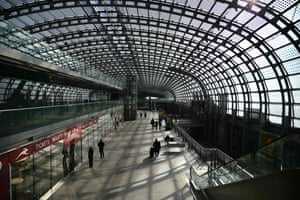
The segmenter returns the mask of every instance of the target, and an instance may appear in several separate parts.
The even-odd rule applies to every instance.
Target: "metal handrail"
[[[228,176],[232,176],[237,175],[231,182],[242,181],[240,180],[250,179],[258,176],[265,175],[272,172],[279,171],[283,170],[284,168],[281,163],[279,167],[277,162],[287,158],[290,156],[289,152],[281,152],[277,155],[272,157],[268,157],[263,154],[264,150],[273,144],[280,145],[285,138],[290,136],[290,134],[286,134],[273,140],[273,141],[261,146],[260,148],[254,151],[249,154],[239,157],[241,158],[231,160],[217,167],[211,171],[207,171],[207,172],[198,176],[196,169],[191,165],[190,172],[190,180],[195,180],[191,183],[196,183],[195,178],[199,180],[202,179],[208,182],[213,182],[213,181],[217,182],[219,178],[228,178]],[[209,185],[215,185],[210,183],[206,183],[205,186],[209,187]],[[199,185],[196,187],[199,188],[204,189]],[[222,182],[219,184],[227,184]],[[290,165],[286,168],[291,167]],[[227,169],[228,171],[223,170]]]
[[[193,149],[201,156],[204,161],[212,161],[213,166],[214,169],[221,160],[223,162],[221,163],[226,163],[230,161],[235,160],[233,158],[228,155],[217,148],[205,147],[198,142],[193,138],[182,128],[177,124],[175,123],[173,123],[174,128],[184,139],[189,145],[189,147]]]

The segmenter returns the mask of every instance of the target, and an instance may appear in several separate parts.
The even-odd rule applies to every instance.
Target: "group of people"
[[[100,139],[97,145],[98,145],[100,157],[100,159],[104,158],[104,148],[105,144],[102,139]],[[88,154],[89,163],[89,167],[92,168],[93,166],[93,156],[94,152],[93,147],[89,147]]]
[[[159,155],[161,147],[160,140],[159,142],[156,138],[155,141],[153,143],[152,147],[150,149],[150,158],[153,158],[153,156],[155,160]]]
[[[153,129],[155,128],[157,131],[158,128],[161,129],[162,124],[161,120],[157,121],[156,121],[152,118],[150,122],[152,126],[152,130]]]
[[[156,159],[159,155],[161,147],[160,140],[159,142],[156,138],[151,148],[150,149],[150,155],[151,159],[153,157]],[[102,139],[100,139],[97,145],[98,145],[99,152],[100,156],[100,159],[103,159],[104,157],[104,148],[105,144]],[[89,167],[92,168],[93,166],[93,156],[94,152],[93,147],[89,147],[88,154],[89,163]],[[156,127],[156,129],[161,127],[161,121],[154,121],[153,117],[151,120],[151,123],[153,128]],[[145,111],[144,115],[145,119],[147,117],[146,113]],[[141,118],[143,115],[141,112],[140,114]]]
[[[142,119],[143,117],[143,113],[141,111],[140,113],[140,119]],[[144,112],[144,118],[148,118],[147,117],[147,113],[145,112]]]

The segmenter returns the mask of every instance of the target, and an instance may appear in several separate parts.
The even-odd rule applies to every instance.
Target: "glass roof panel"
[[[268,79],[270,80],[265,80],[266,85],[269,91],[270,90],[276,90],[280,89],[279,84],[277,79]]]
[[[248,82],[244,83],[241,87],[231,84],[232,77],[240,76],[234,79],[235,82],[254,81],[254,76],[260,87],[253,82],[251,88],[267,98],[268,94],[264,89],[265,82],[264,78],[276,78],[275,74],[285,76],[282,80],[285,91],[289,91],[289,78],[285,75],[299,73],[298,67],[299,59],[299,47],[296,43],[299,39],[299,8],[296,1],[263,0],[257,1],[251,6],[248,1],[189,0],[179,1],[170,0],[149,2],[139,1],[93,1],[89,3],[82,1],[75,3],[70,1],[66,2],[53,1],[54,9],[46,1],[40,5],[35,3],[31,5],[29,1],[11,1],[17,3],[9,5],[8,1],[2,1],[0,6],[4,14],[0,14],[2,18],[20,28],[24,28],[36,37],[54,47],[58,47],[63,51],[71,54],[85,62],[93,62],[93,71],[100,69],[106,74],[120,79],[131,73],[138,74],[143,86],[154,85],[172,90],[179,99],[192,98],[192,91],[196,90],[196,86],[192,86],[184,72],[196,73],[200,81],[205,83],[208,94],[217,99],[217,92],[223,93],[227,87],[232,93],[232,100],[238,96],[234,92],[247,88]],[[34,51],[34,44],[29,40],[26,47],[21,47],[23,51]],[[161,75],[162,71],[173,76],[172,82],[165,80]],[[73,65],[71,67],[84,72],[83,65]],[[237,102],[232,108],[239,106],[243,110],[244,102]],[[180,70],[184,73],[170,71],[169,66]],[[2,40],[6,41],[15,39],[11,36]],[[262,109],[263,104],[258,104],[258,108]],[[214,82],[221,79],[225,81],[217,83]],[[20,44],[10,44],[15,47]],[[247,74],[240,75],[243,71]],[[277,87],[277,92],[282,89]],[[273,70],[272,66],[276,66]]]
[[[247,51],[250,56],[253,57],[257,57],[261,55],[261,52],[259,50],[255,48],[252,48]]]
[[[280,1],[273,1],[273,4],[272,2],[271,7],[277,11],[281,12],[282,11],[286,10],[288,7],[297,2],[297,0],[284,0]]]
[[[247,22],[252,18],[254,17],[254,14],[251,13],[246,11],[244,11],[240,13],[235,19],[235,21],[241,24],[245,24]]]
[[[283,64],[288,74],[295,74],[300,73],[300,59],[296,59],[298,60],[293,60],[285,62]]]
[[[213,0],[211,1],[202,1],[200,5],[200,8],[199,9],[207,11],[209,11],[213,5],[215,1]]]
[[[225,18],[231,20],[232,20],[239,14],[241,10],[239,9],[228,9],[224,15]]]
[[[298,57],[299,57],[299,52],[294,46],[290,45],[289,46],[283,47],[277,50],[275,50],[275,51],[282,60],[287,60],[292,59]]]
[[[54,20],[54,16],[51,14],[49,13],[51,12],[43,11],[45,12],[40,12],[40,15],[45,19],[47,19],[47,21],[52,20]]]
[[[261,17],[260,16],[256,16],[253,18],[246,24],[247,28],[251,29],[252,30],[256,30],[258,29],[267,23],[267,21]]]
[[[215,6],[212,8],[211,12],[219,16],[220,16],[224,13],[228,6],[228,4],[225,4],[220,2],[216,2]]]
[[[264,77],[264,78],[268,79],[266,78],[274,78],[275,76],[274,70],[270,67],[269,68],[265,68],[261,69],[261,71]]]

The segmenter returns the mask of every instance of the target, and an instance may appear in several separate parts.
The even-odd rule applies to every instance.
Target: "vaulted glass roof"
[[[139,89],[145,91],[150,90],[164,91],[169,94],[173,94],[177,101],[189,101],[193,99],[208,99],[218,105],[226,104],[227,114],[235,114],[239,116],[244,116],[246,112],[265,113],[272,122],[282,123],[286,117],[292,119],[292,123],[300,125],[300,48],[299,44],[300,30],[300,5],[298,0],[174,0],[154,1],[138,0],[69,1],[1,0],[1,18],[31,34],[40,41],[44,42],[93,69],[98,70],[110,77],[122,81],[129,75],[136,75],[139,83]]]

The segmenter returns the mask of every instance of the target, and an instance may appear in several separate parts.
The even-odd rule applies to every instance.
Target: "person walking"
[[[104,148],[105,144],[102,140],[101,138],[100,141],[98,143],[99,150],[100,156],[100,158],[104,158]]]
[[[153,117],[150,122],[152,126],[152,129],[154,129],[154,122],[155,124]]]
[[[160,118],[159,120],[159,125],[158,123],[159,129],[160,131],[161,129],[162,123]]]
[[[156,119],[155,124],[155,128],[157,131],[158,127],[158,121]]]
[[[161,146],[160,142],[156,139],[155,140],[153,144],[154,152],[154,158],[156,159],[159,155]]]
[[[67,160],[68,156],[68,152],[67,148],[63,148],[62,152],[63,156],[63,166],[64,176],[67,176],[68,172]]]
[[[89,147],[88,154],[89,163],[89,167],[92,168],[93,166],[93,155],[94,151],[92,147]]]

